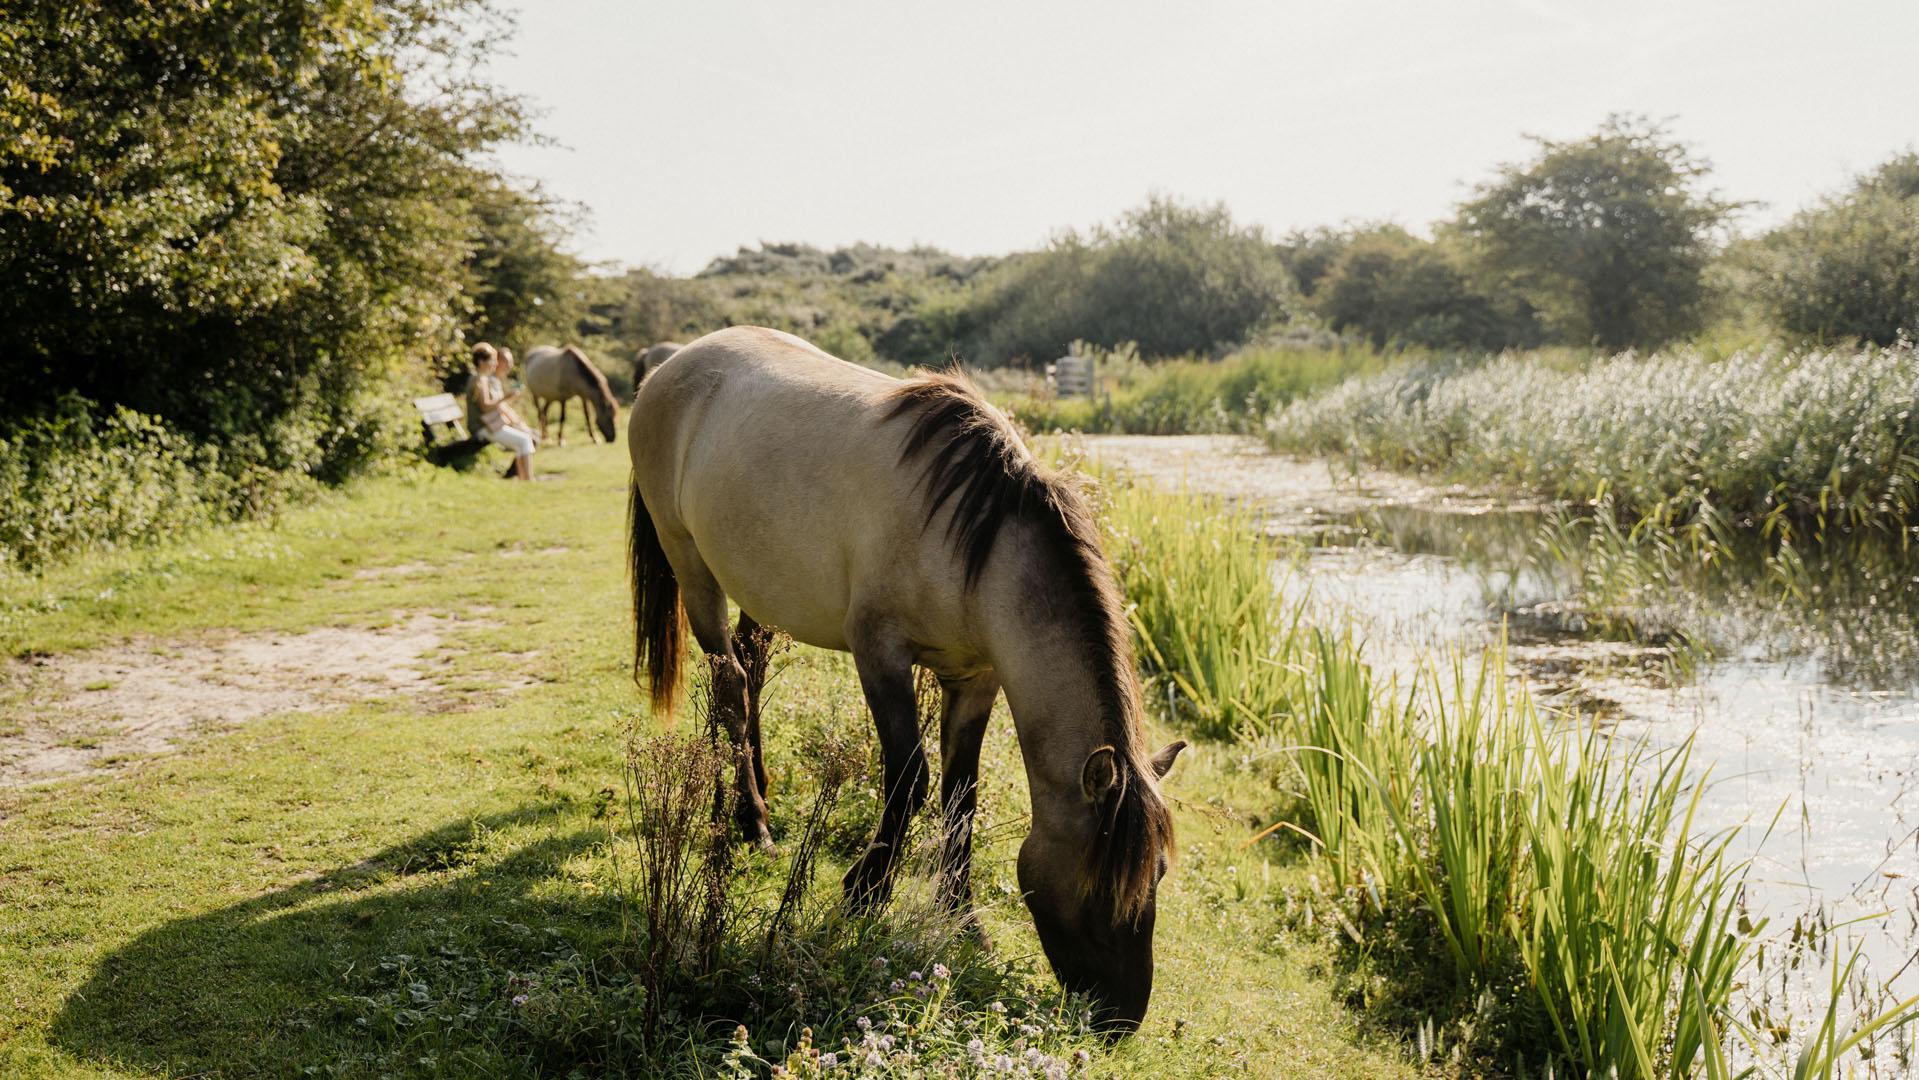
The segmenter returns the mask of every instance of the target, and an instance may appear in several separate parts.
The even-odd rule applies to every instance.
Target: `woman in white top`
[[[501,379],[511,362],[490,344],[480,343],[474,347],[474,375],[468,386],[468,427],[477,437],[509,449],[515,456],[515,463],[509,475],[524,480],[531,480],[532,456],[538,444],[538,438],[510,406],[509,402],[520,395],[505,393]]]

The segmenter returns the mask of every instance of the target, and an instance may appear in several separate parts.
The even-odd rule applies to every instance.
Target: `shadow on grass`
[[[262,1076],[359,1075],[372,1056],[395,1048],[390,1037],[361,1028],[342,1002],[355,993],[356,974],[370,971],[394,954],[420,952],[467,934],[482,938],[499,925],[561,927],[587,937],[619,933],[617,902],[575,889],[539,889],[566,860],[605,839],[596,828],[550,833],[509,851],[477,851],[488,832],[550,823],[561,808],[533,807],[441,826],[383,850],[371,858],[221,909],[159,926],[104,957],[64,1005],[50,1029],[54,1043],[83,1061],[175,1075]],[[464,1076],[469,1070],[428,1065],[427,1072]]]

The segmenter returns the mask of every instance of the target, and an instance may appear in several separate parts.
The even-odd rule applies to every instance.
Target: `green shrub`
[[[215,467],[241,494],[219,493],[205,500],[228,510],[247,502],[271,503],[276,482],[253,475],[257,468],[292,474],[284,483],[340,480],[371,464],[389,450],[375,416],[424,375],[434,359],[458,353],[462,326],[476,316],[492,333],[522,324],[573,265],[553,250],[556,225],[538,198],[508,186],[481,160],[500,141],[522,130],[518,105],[470,77],[445,82],[439,93],[411,92],[447,63],[483,65],[487,20],[481,0],[369,0],[347,3],[151,4],[106,16],[86,5],[10,5],[0,12],[0,41],[7,42],[7,70],[0,76],[0,432],[23,454],[54,446],[66,463],[14,465],[47,478],[70,467],[80,436],[63,414],[39,423],[43,404],[72,393],[104,417],[99,444],[114,454],[200,455],[114,418],[116,408],[154,419],[207,448]],[[128,513],[88,538],[137,539],[182,516],[175,510]],[[130,467],[132,476],[158,475],[171,465],[105,467],[71,493],[143,481],[116,480],[106,474]],[[72,514],[110,518],[121,511],[78,508]]]
[[[1541,335],[1532,312],[1523,301],[1503,304],[1472,286],[1451,251],[1390,226],[1360,232],[1345,245],[1319,280],[1312,307],[1336,330],[1361,332],[1379,349],[1390,345],[1491,350],[1536,343]]]
[[[1853,338],[1887,346],[1919,330],[1919,154],[1906,153],[1860,179],[1852,191],[1797,214],[1789,223],[1761,239],[1756,249],[1757,290],[1778,325],[1789,333],[1826,341]]]
[[[1157,195],[1142,206],[1123,215],[1116,227],[1063,233],[1044,251],[1009,258],[980,281],[961,307],[948,311],[950,342],[968,363],[989,367],[1010,362],[1041,363],[1057,357],[1076,339],[1108,348],[1132,341],[1146,357],[1218,353],[1249,340],[1258,328],[1284,315],[1291,279],[1276,250],[1257,228],[1238,226],[1222,205],[1189,207]]]
[[[1362,347],[1307,348],[1254,345],[1217,362],[1190,358],[1148,363],[1115,361],[1103,350],[1090,350],[1098,359],[1103,394],[1095,399],[1063,399],[1031,393],[998,395],[1000,403],[1031,431],[1167,435],[1257,431],[1272,409],[1310,391],[1381,364],[1379,354]]]
[[[225,452],[185,436],[159,420],[120,407],[98,419],[78,398],[66,397],[50,415],[18,426],[0,440],[0,507],[0,568],[32,568],[94,548],[157,541],[207,523],[272,512],[313,486],[313,478],[284,464],[299,441],[308,440],[307,460],[316,463],[336,460],[311,432],[279,432],[272,445],[260,440]],[[368,429],[322,434],[340,442],[358,440],[353,447],[334,446],[335,453],[370,453],[379,440]]]

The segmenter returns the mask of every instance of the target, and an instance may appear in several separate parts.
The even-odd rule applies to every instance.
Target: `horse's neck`
[[[1106,717],[1113,695],[1105,690],[1108,680],[1126,675],[1112,671],[1111,659],[1095,644],[1104,631],[1094,623],[1099,614],[1071,601],[1056,577],[1031,568],[993,565],[984,576],[979,595],[988,607],[980,614],[991,638],[992,662],[1012,713],[1038,816],[1047,801],[1058,801],[1062,808],[1078,804],[1085,759],[1098,747],[1112,743],[1112,725],[1124,723],[1125,717]],[[1004,549],[1029,549],[1027,544],[1007,544]],[[995,556],[993,564],[1017,562]]]

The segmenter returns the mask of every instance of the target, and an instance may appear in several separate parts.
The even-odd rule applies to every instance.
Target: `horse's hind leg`
[[[765,765],[761,732],[762,693],[770,659],[772,634],[742,610],[733,635],[732,645],[745,673],[747,693],[747,734],[756,781],[762,800],[770,794],[770,779]]]
[[[853,635],[853,653],[865,696],[873,715],[882,753],[884,799],[881,820],[865,854],[849,870],[843,881],[848,903],[857,911],[883,903],[890,895],[893,875],[912,816],[925,801],[928,783],[928,768],[920,737],[911,653],[905,641],[878,635]]]
[[[1000,687],[996,676],[991,671],[962,680],[941,682],[944,694],[941,724],[941,802],[943,830],[939,886],[940,900],[953,910],[971,915],[970,869],[972,832],[977,804],[977,777],[982,739]]]
[[[564,434],[568,401],[566,397],[559,398],[560,410],[558,433],[555,446],[564,446]]]
[[[675,567],[699,566],[701,573],[680,572],[683,605],[689,625],[706,656],[711,676],[713,723],[726,732],[733,749],[735,769],[735,820],[743,838],[767,850],[773,847],[766,807],[754,765],[755,751],[749,736],[749,696],[747,672],[733,649],[733,640],[727,626],[725,593],[696,560],[673,559]]]

